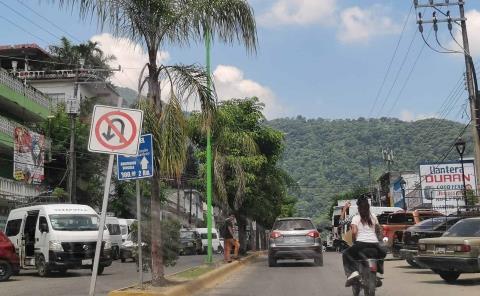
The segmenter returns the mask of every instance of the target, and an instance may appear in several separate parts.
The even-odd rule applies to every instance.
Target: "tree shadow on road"
[[[477,279],[459,279],[453,283],[448,283],[443,280],[437,280],[425,281],[421,281],[421,283],[432,284],[439,285],[458,286],[471,286],[480,285],[480,278],[475,278]]]

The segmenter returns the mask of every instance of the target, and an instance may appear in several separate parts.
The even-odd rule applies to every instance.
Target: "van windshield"
[[[63,231],[89,231],[98,230],[99,226],[99,219],[97,215],[93,214],[56,214],[54,215],[49,215],[50,221],[53,229]]]

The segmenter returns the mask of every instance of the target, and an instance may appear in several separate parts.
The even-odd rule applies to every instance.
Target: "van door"
[[[49,262],[49,234],[51,230],[49,226],[48,225],[47,219],[44,213],[41,213],[39,217],[37,227],[36,225],[35,238],[35,256],[38,254],[42,254],[47,262]],[[40,225],[46,225],[46,228],[43,226]]]
[[[15,251],[20,259],[20,264],[23,269],[24,265],[24,247],[23,232],[24,224],[26,217],[26,213],[23,218],[19,218],[8,220],[6,225],[5,234],[15,246]]]
[[[23,242],[24,246],[25,256],[24,262],[25,266],[34,266],[35,262],[34,260],[35,252],[35,236],[37,223],[39,214],[39,210],[27,211],[27,216],[25,220],[25,225],[23,231]]]

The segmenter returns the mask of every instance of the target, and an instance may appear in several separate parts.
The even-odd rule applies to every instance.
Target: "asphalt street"
[[[12,276],[9,281],[0,283],[0,296],[62,296],[66,295],[73,296],[84,296],[88,294],[91,276],[90,270],[70,270],[66,276],[55,276],[44,278],[39,277],[35,270],[22,270],[19,276]],[[128,261],[122,264],[118,259],[109,267],[105,269],[104,274],[98,277],[96,288],[96,295],[105,295],[112,290],[132,285],[138,283],[138,274],[136,270],[136,263]],[[206,256],[200,255],[198,256],[181,256],[175,266],[166,268],[166,274],[172,274],[202,264]],[[215,255],[216,260],[223,258],[223,255]],[[150,279],[150,275],[146,273],[145,280]]]
[[[344,288],[345,279],[341,262],[341,256],[337,253],[325,253],[324,267],[317,267],[307,261],[281,261],[278,267],[271,268],[267,267],[267,256],[260,257],[254,263],[243,268],[238,272],[234,274],[226,281],[212,289],[198,294],[202,296],[287,296],[294,296],[298,295],[307,296],[321,295],[326,296],[352,296],[351,288]],[[387,261],[384,286],[378,289],[376,295],[385,296],[414,296],[419,295],[440,296],[449,296],[478,295],[480,287],[480,274],[462,274],[457,284],[446,284],[440,277],[429,270],[410,268],[405,261]]]

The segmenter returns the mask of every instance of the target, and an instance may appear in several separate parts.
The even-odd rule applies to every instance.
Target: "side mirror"
[[[39,225],[39,229],[41,233],[46,233],[44,232],[48,233],[49,232],[48,225],[47,223],[42,223]]]

